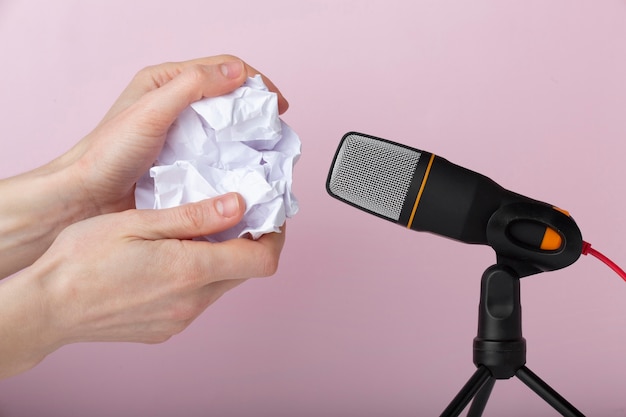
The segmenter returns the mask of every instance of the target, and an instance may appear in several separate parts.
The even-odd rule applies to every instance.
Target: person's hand
[[[245,210],[245,202],[239,194],[230,193],[219,197],[170,209],[156,210],[133,210],[100,216],[74,224],[63,231],[50,248],[31,268],[47,271],[41,285],[49,297],[49,327],[63,335],[62,342],[97,341],[162,342],[183,329],[222,294],[248,278],[273,275],[277,268],[279,257],[284,241],[284,233],[265,235],[256,241],[242,238],[216,243],[190,239],[215,233],[228,229],[240,221]]]
[[[5,283],[4,291],[0,291],[0,301],[5,301],[7,324],[15,327],[12,331],[0,332],[7,335],[0,343],[0,377],[16,373],[33,366],[51,352],[68,343],[91,341],[117,341],[151,343],[162,342],[186,328],[195,318],[224,293],[249,278],[272,275],[276,271],[285,233],[264,235],[256,241],[242,238],[216,243],[191,239],[225,230],[240,221],[245,210],[245,202],[239,194],[230,193],[211,199],[163,210],[132,210],[99,216],[73,224],[62,232],[44,255],[15,279]]]
[[[139,72],[96,128],[69,151],[52,162],[34,170],[0,182],[0,252],[4,255],[0,267],[0,279],[30,265],[47,250],[58,234],[67,226],[78,221],[102,214],[135,208],[134,191],[136,181],[150,168],[162,149],[168,130],[180,112],[193,102],[202,98],[223,95],[241,86],[247,77],[260,73],[236,57],[224,55],[178,63],[170,63],[149,67]],[[277,93],[279,112],[287,111],[288,103],[270,80],[261,75],[269,89]]]
[[[0,379],[31,367],[64,344],[85,341],[125,341],[151,343],[161,342],[184,329],[206,308],[225,292],[251,277],[272,275],[276,270],[285,237],[284,232],[267,234],[257,240],[237,239],[216,243],[192,239],[223,231],[237,224],[245,211],[245,202],[239,194],[234,193],[166,210],[134,210],[134,185],[148,169],[161,151],[168,129],[183,109],[201,98],[225,94],[240,86],[247,77],[258,72],[235,57],[221,56],[180,63],[165,64],[141,70],[95,130],[60,158],[40,168],[0,182],[0,250],[5,257],[0,265],[0,278],[26,267],[17,277],[0,283],[0,304],[3,308],[0,332]],[[279,113],[287,109],[287,103],[269,79],[264,79],[267,86],[278,95]]]
[[[201,98],[219,96],[232,91],[241,85],[247,77],[260,73],[234,56],[223,55],[179,63],[169,63],[146,68],[138,73],[107,114],[99,126],[57,162],[70,165],[68,180],[85,199],[85,207],[91,208],[98,214],[119,211],[134,207],[134,184],[150,167],[162,149],[168,129],[183,109]],[[269,89],[277,93],[280,114],[287,110],[288,103],[269,79],[261,75]]]

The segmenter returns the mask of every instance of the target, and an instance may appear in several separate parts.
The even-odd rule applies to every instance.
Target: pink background
[[[507,188],[567,208],[593,245],[626,267],[624,198],[626,115],[626,0],[539,0],[398,0],[134,1],[110,0],[18,1],[0,0],[0,42],[1,176],[6,177],[37,166],[62,153],[92,129],[136,71],[149,64],[226,53],[236,54],[269,75],[292,104],[284,118],[304,140],[303,156],[296,168],[294,187],[302,210],[289,224],[287,245],[276,277],[251,281],[226,295],[180,335],[162,345],[86,344],[63,347],[33,370],[0,383],[0,417],[87,415],[92,416],[438,416],[474,370],[471,346],[475,333],[480,274],[495,261],[491,248],[462,244],[428,234],[410,232],[331,199],[324,190],[326,173],[340,137],[348,130],[358,130],[427,150],[485,174]],[[624,378],[626,371],[626,284],[601,263],[586,257],[567,269],[522,280],[525,337],[528,341],[528,366],[587,415],[625,417]],[[557,414],[517,379],[497,383],[485,416],[549,416]]]

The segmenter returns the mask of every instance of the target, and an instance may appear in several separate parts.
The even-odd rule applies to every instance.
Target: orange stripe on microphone
[[[570,213],[566,210],[553,206],[553,210],[554,209],[568,216],[569,217],[571,217]]]
[[[433,153],[431,156],[419,190],[408,222],[407,228],[411,228],[412,224],[414,220],[415,214],[426,184],[435,156]]]

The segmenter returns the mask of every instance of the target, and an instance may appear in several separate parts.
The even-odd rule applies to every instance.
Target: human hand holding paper
[[[245,203],[241,194],[230,193],[165,210],[135,210],[135,185],[162,152],[169,127],[190,105],[205,97],[219,97],[235,90],[258,71],[235,57],[225,55],[146,67],[137,74],[101,122],[69,151],[44,166],[0,182],[3,199],[0,203],[0,244],[4,257],[0,267],[0,278],[21,271],[0,285],[0,303],[3,307],[0,331],[0,379],[29,369],[62,345],[82,341],[122,341],[154,343],[166,340],[183,329],[225,292],[249,278],[275,274],[285,237],[284,233],[269,233],[255,240],[233,239],[218,243],[209,243],[195,237],[217,234],[238,224],[243,216]],[[262,170],[271,182],[291,169],[290,163],[277,164],[278,171],[266,170],[280,150],[284,130],[281,125],[281,140],[257,141],[263,156]],[[268,78],[260,76],[277,96],[279,113],[286,111],[288,103]],[[282,191],[282,184],[277,184],[272,189]]]
[[[268,90],[259,75],[247,80],[243,86],[228,94],[218,97],[205,98],[194,103],[183,111],[169,131],[164,147],[150,171],[139,180],[135,192],[137,208],[169,208],[235,191],[241,193],[246,202],[247,209],[243,219],[238,225],[226,231],[206,237],[210,241],[221,241],[249,234],[255,239],[266,233],[279,232],[281,225],[298,211],[298,204],[291,190],[293,166],[299,158],[301,142],[295,132],[278,117],[277,95]]]

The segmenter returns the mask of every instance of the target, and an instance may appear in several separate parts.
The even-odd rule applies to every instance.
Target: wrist
[[[49,325],[52,319],[49,303],[40,283],[36,276],[29,268],[21,273],[0,283],[0,305],[2,305],[2,316],[0,320],[0,379],[21,373],[35,366],[51,353],[61,346],[60,339],[54,333],[53,327]]]
[[[4,196],[0,203],[0,251],[8,261],[0,265],[0,277],[6,276],[30,265],[44,253],[60,232],[69,225],[89,216],[89,205],[82,201],[70,179],[66,169],[57,170],[48,168],[38,170],[0,181],[0,195]]]

